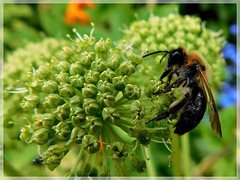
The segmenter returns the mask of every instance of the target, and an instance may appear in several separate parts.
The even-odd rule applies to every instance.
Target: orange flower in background
[[[71,0],[71,1],[67,6],[65,14],[65,24],[70,25],[77,23],[80,23],[82,25],[88,25],[90,23],[91,19],[89,15],[85,10],[86,7],[90,8],[94,8],[95,6],[91,1],[85,2],[84,1],[84,0],[81,1],[77,0]]]

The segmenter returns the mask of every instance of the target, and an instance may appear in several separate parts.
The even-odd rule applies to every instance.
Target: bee
[[[162,93],[170,92],[172,88],[182,88],[184,98],[180,100],[175,101],[169,106],[169,110],[159,115],[146,123],[147,124],[152,121],[158,121],[167,118],[171,115],[178,114],[176,113],[180,112],[178,121],[176,122],[174,133],[180,135],[182,135],[192,130],[199,124],[202,119],[204,115],[206,110],[207,104],[209,105],[209,117],[212,129],[217,134],[222,138],[222,133],[220,121],[219,116],[216,105],[207,77],[208,72],[210,67],[207,66],[202,56],[198,51],[194,51],[187,53],[185,49],[181,47],[168,51],[157,51],[144,55],[143,58],[154,54],[161,53],[165,53],[159,62],[161,63],[162,59],[168,55],[168,59],[163,72],[159,80],[163,82],[163,78],[167,77],[166,85]],[[173,76],[177,79],[171,84],[170,84]]]

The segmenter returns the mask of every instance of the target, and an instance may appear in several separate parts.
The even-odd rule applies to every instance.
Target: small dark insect
[[[187,54],[185,49],[180,47],[180,48],[169,51],[158,51],[147,54],[143,56],[143,58],[161,52],[165,53],[160,62],[161,63],[162,59],[167,55],[169,55],[164,71],[160,78],[160,82],[164,77],[168,77],[163,93],[169,92],[172,88],[176,88],[181,87],[184,95],[183,99],[173,102],[170,106],[168,111],[161,114],[146,123],[147,124],[152,121],[158,121],[167,118],[172,114],[180,113],[178,121],[175,128],[174,133],[177,134],[182,135],[190,131],[196,127],[200,122],[205,114],[207,103],[208,101],[209,107],[210,121],[213,131],[222,137],[221,124],[220,125],[219,115],[217,110],[215,101],[206,76],[210,67],[207,66],[201,54],[197,51],[193,51]],[[173,76],[177,76],[177,80],[171,84],[170,84]]]
[[[39,166],[43,165],[43,160],[41,156],[37,156],[39,157],[34,158],[32,161],[33,164]]]

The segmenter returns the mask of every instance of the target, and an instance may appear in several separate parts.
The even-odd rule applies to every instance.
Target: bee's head
[[[167,68],[171,68],[175,65],[180,66],[184,64],[184,59],[185,61],[186,55],[185,50],[182,48],[177,48],[179,49],[175,49],[169,52],[170,55],[169,56],[168,61],[166,66]]]
[[[161,64],[161,62],[166,55],[169,55],[166,67],[167,69],[171,69],[174,65],[176,65],[180,66],[184,64],[184,61],[186,57],[186,53],[184,49],[180,47],[180,48],[169,51],[157,51],[144,55],[143,58],[147,57],[147,56],[155,54],[164,52],[165,53],[161,59],[160,62]]]

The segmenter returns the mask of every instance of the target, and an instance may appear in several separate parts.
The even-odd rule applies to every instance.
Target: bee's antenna
[[[166,52],[162,58],[160,60],[160,65],[162,60],[168,53],[171,54],[170,52]]]
[[[156,51],[151,53],[150,53],[143,56],[142,58],[144,58],[151,55],[163,52],[166,54],[161,58],[160,62],[160,64],[162,60],[167,54],[171,54],[171,52],[167,51]]]

